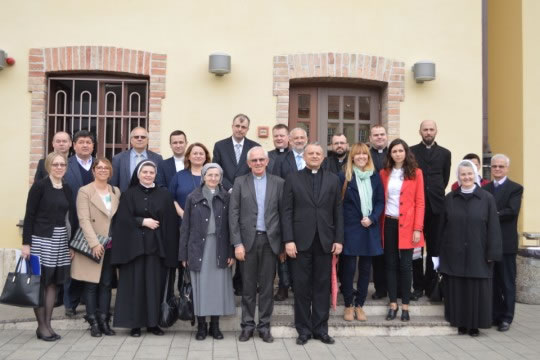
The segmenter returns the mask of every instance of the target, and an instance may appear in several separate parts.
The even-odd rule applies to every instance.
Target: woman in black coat
[[[210,333],[214,339],[224,339],[219,327],[219,315],[233,315],[236,309],[232,284],[232,277],[230,268],[234,263],[233,249],[229,240],[228,214],[229,200],[230,195],[220,184],[223,174],[221,167],[214,163],[208,163],[201,168],[202,184],[193,191],[187,198],[181,228],[179,258],[185,267],[190,270],[194,299],[194,311],[198,321],[197,340],[204,340],[208,333],[206,321],[206,316],[211,316]]]
[[[473,163],[468,160],[464,160],[458,165],[457,174],[460,187],[446,195],[442,225],[443,231],[440,246],[440,272],[444,274],[445,318],[453,326],[458,327],[458,333],[463,334],[467,333],[472,336],[478,336],[480,328],[490,328],[492,320],[492,273],[493,261],[498,261],[502,254],[502,242],[496,204],[492,195],[480,187],[476,168]],[[439,260],[435,257],[435,266]]]
[[[155,335],[164,335],[163,331],[158,326],[161,298],[165,285],[164,280],[168,269],[178,267],[178,221],[172,197],[166,188],[156,186],[154,182],[157,170],[156,164],[146,159],[135,168],[129,189],[122,194],[117,212],[113,222],[111,264],[119,265],[119,275],[115,307],[114,326],[118,327],[131,328],[131,336],[139,337],[141,333],[140,327],[147,327],[147,330]]]
[[[35,181],[29,191],[23,228],[23,245],[21,253],[22,257],[29,259],[31,254],[40,257],[43,298],[43,306],[33,309],[38,323],[36,331],[37,338],[46,341],[54,341],[60,339],[60,335],[56,334],[50,325],[56,296],[56,287],[63,284],[69,276],[71,262],[68,244],[70,236],[69,231],[70,225],[66,215],[70,215],[72,224],[75,211],[72,192],[68,184],[63,182],[67,167],[67,160],[65,156],[52,151],[45,159],[45,169],[49,175],[43,179]]]

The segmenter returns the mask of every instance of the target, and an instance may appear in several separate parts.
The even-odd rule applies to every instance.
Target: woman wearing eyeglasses
[[[110,307],[113,272],[110,260],[112,242],[108,243],[105,247],[99,243],[97,235],[108,236],[111,220],[117,210],[120,197],[120,190],[107,183],[112,175],[112,166],[109,160],[105,158],[100,158],[93,162],[92,171],[95,180],[89,184],[80,188],[76,202],[79,225],[89,246],[92,250],[92,255],[100,259],[100,263],[96,262],[75,251],[72,263],[71,274],[73,279],[84,281],[84,296],[86,307],[86,319],[90,325],[90,332],[92,337],[99,337],[103,335],[116,335],[109,325],[110,317]]]
[[[69,276],[71,262],[68,244],[69,239],[67,214],[74,214],[75,210],[71,188],[68,184],[63,182],[63,177],[66,172],[67,160],[64,155],[54,152],[46,156],[45,167],[49,175],[43,179],[35,182],[29,190],[23,228],[23,238],[22,257],[28,259],[31,254],[39,256],[41,265],[41,274],[43,294],[43,307],[33,308],[38,324],[36,334],[37,338],[46,341],[55,341],[61,338],[51,327],[51,319],[56,297],[56,287],[62,285]]]

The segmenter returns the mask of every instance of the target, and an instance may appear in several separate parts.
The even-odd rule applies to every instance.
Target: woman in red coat
[[[390,304],[386,320],[394,320],[398,310],[397,300],[398,282],[401,286],[402,302],[401,321],[410,321],[408,308],[411,288],[412,260],[413,249],[424,246],[423,231],[424,208],[425,210],[423,176],[406,142],[401,139],[396,139],[389,144],[385,168],[381,169],[380,173],[385,195],[385,210],[381,220],[387,282]]]

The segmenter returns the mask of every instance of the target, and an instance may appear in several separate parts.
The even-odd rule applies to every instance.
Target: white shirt
[[[233,143],[233,147],[236,148],[236,144],[240,144],[240,150],[244,149],[243,148],[244,143],[245,139],[245,137],[239,142],[236,141],[234,137],[231,137]]]
[[[178,172],[184,169],[184,157],[179,158],[175,156],[174,157],[175,164],[176,170],[176,172]]]
[[[89,171],[92,165],[92,157],[90,156],[86,161],[80,158],[76,155],[76,159],[81,166],[82,167],[87,171]]]
[[[498,180],[494,180],[494,185],[497,186],[501,185],[507,180],[507,176],[506,176],[501,179],[497,181]]]
[[[392,169],[389,180],[388,187],[388,198],[387,198],[385,214],[394,217],[399,217],[399,212],[400,198],[401,188],[404,180],[403,173],[403,168],[399,169]]]

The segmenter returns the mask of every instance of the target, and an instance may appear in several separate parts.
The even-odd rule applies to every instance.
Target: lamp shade
[[[435,63],[431,61],[421,61],[414,64],[412,68],[413,73],[415,79],[417,83],[422,83],[425,81],[433,81],[436,77],[436,70]]]
[[[230,72],[231,70],[231,58],[229,54],[218,52],[214,52],[209,57],[209,72],[214,74],[218,76],[221,76]]]

